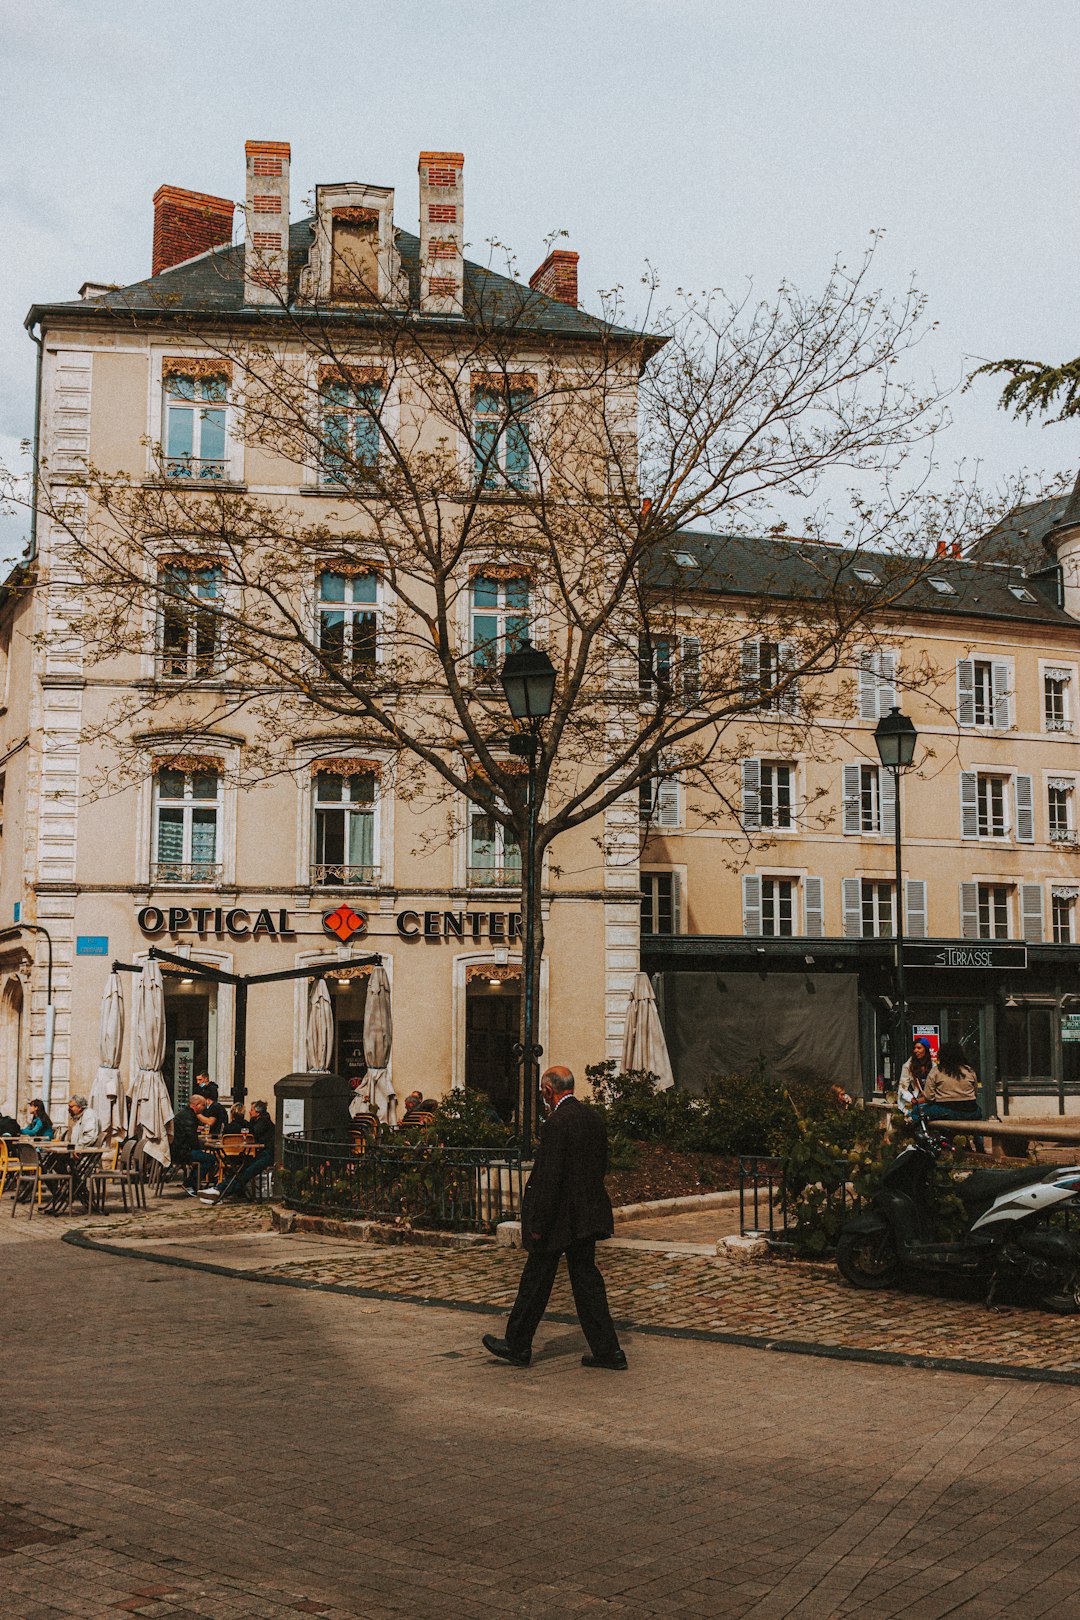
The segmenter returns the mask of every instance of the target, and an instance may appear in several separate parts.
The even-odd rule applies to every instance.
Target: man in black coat
[[[606,1131],[602,1115],[574,1098],[574,1077],[568,1069],[554,1066],[541,1077],[541,1092],[548,1112],[523,1200],[522,1239],[528,1255],[504,1339],[485,1334],[482,1344],[492,1354],[518,1366],[530,1364],[532,1339],[547,1306],[561,1255],[565,1254],[577,1313],[591,1351],[581,1359],[586,1367],[622,1370],[628,1365],[609,1312],[603,1279],[595,1261],[595,1241],[613,1235],[612,1209],[604,1184],[608,1155]]]

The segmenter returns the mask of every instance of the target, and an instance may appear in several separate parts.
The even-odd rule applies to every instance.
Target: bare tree
[[[62,485],[40,469],[39,500],[65,539],[40,564],[87,664],[154,670],[154,678],[122,686],[104,724],[117,750],[98,792],[138,767],[136,737],[152,720],[178,742],[242,715],[249,742],[238,771],[246,782],[293,769],[292,739],[315,729],[342,755],[378,745],[392,758],[395,792],[441,797],[449,820],[464,800],[501,827],[506,863],[516,873],[528,828],[528,792],[497,673],[506,653],[529,635],[550,654],[558,674],[553,707],[535,753],[534,884],[560,836],[590,824],[601,847],[635,853],[665,778],[698,785],[714,816],[731,813],[734,762],[765,715],[787,748],[816,728],[825,685],[855,676],[891,610],[940,554],[985,526],[987,509],[970,489],[930,490],[925,470],[942,403],[904,382],[905,357],[923,330],[923,302],[914,291],[894,302],[869,287],[869,258],[855,274],[836,268],[817,297],[783,287],[771,302],[683,296],[663,310],[651,285],[645,317],[630,325],[617,293],[588,331],[553,332],[542,300],[500,276],[474,274],[465,319],[448,328],[359,284],[346,309],[282,301],[256,326],[187,317],[182,342],[205,357],[191,386],[208,407],[227,389],[247,448],[278,464],[282,494],[254,496],[156,452],[158,476],[146,481],[94,469]],[[774,517],[779,499],[813,496],[840,469],[862,487],[838,533],[824,533],[825,517],[796,541]],[[331,578],[373,596],[371,615],[338,612],[316,585]],[[330,505],[295,494],[302,485],[331,497]]]

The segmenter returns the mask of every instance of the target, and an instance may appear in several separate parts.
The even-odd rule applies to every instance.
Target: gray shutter
[[[674,827],[679,825],[679,805],[678,782],[670,777],[657,781],[655,805],[655,824],[661,827]]]
[[[682,880],[680,872],[674,870],[671,874],[672,896],[672,934],[680,934],[683,930],[682,921],[683,903]]]
[[[975,725],[974,666],[973,661],[969,659],[960,659],[957,664],[957,706],[958,724],[966,726]]]
[[[842,778],[843,798],[843,834],[858,834],[861,830],[861,768],[859,764],[844,764]]]
[[[799,708],[798,681],[786,688],[775,705],[780,712],[791,714],[797,713]],[[781,642],[778,646],[777,658],[778,672],[781,678],[786,678],[794,663],[793,650],[791,643]]]
[[[757,639],[744,639],[741,645],[741,678],[744,696],[752,700],[757,699],[759,695],[760,663],[760,647]]]
[[[1034,815],[1033,780],[1030,775],[1018,774],[1015,778],[1015,835],[1017,842],[1034,843]]]
[[[762,931],[762,911],[761,878],[755,875],[744,875],[742,880],[743,896],[743,935],[748,936],[760,936]]]
[[[681,636],[680,641],[680,679],[683,702],[691,706],[699,705],[701,698],[701,642],[698,636]]]
[[[819,938],[824,937],[824,912],[823,879],[809,876],[804,879],[805,920],[805,934],[809,937]]]
[[[1029,943],[1039,943],[1043,941],[1044,919],[1044,898],[1042,884],[1021,884],[1021,904],[1022,938]]]
[[[882,649],[879,654],[880,682],[878,689],[878,717],[886,717],[893,706],[897,705],[898,699],[896,686],[897,666],[897,655],[895,651]]]
[[[960,887],[960,911],[961,937],[965,939],[978,939],[978,885],[972,882],[961,882]]]
[[[890,770],[880,766],[878,780],[879,786],[880,830],[883,835],[894,836],[896,823],[896,775]]]
[[[1011,723],[1010,706],[1010,674],[1008,662],[994,661],[992,667],[993,725],[995,729],[1009,729]]]
[[[846,877],[842,881],[843,925],[843,936],[850,938],[862,938],[862,886],[860,878]]]
[[[966,839],[978,839],[978,791],[977,772],[961,772],[960,781],[961,823],[961,838]]]
[[[905,928],[906,936],[913,939],[927,937],[927,888],[925,880],[907,880],[905,886]]]
[[[863,649],[860,654],[859,662],[858,681],[859,694],[858,705],[859,718],[863,720],[876,720],[879,714],[878,701],[878,682],[873,655],[869,650]]]
[[[760,829],[760,760],[756,758],[747,758],[742,761],[742,823],[745,831],[755,831]]]

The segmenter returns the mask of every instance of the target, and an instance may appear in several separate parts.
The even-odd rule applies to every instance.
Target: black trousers
[[[546,1309],[561,1257],[564,1252],[578,1317],[592,1354],[605,1357],[613,1355],[621,1348],[610,1314],[604,1282],[595,1260],[595,1238],[574,1241],[563,1251],[529,1253],[523,1270],[517,1297],[507,1324],[506,1341],[516,1353],[530,1351],[533,1337]]]

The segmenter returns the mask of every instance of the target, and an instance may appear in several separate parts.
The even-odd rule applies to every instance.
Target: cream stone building
[[[152,277],[127,289],[86,284],[79,301],[34,307],[27,323],[41,360],[36,442],[44,489],[29,560],[9,578],[0,615],[4,692],[0,749],[4,813],[0,956],[0,1101],[12,1112],[40,1093],[50,1044],[52,1101],[89,1086],[98,1062],[98,1008],[112,962],[139,967],[154,944],[224,976],[219,983],[176,965],[166,974],[166,1078],[178,1099],[201,1069],[231,1090],[242,1050],[247,1094],[267,1096],[278,1077],[306,1067],[307,979],[252,984],[242,1028],[231,979],[330,965],[337,1070],[360,1070],[369,955],[377,952],[389,975],[395,1021],[391,1077],[399,1095],[476,1085],[509,1112],[520,1001],[520,858],[498,823],[470,808],[396,793],[386,756],[312,723],[287,737],[288,768],[243,786],[239,766],[252,741],[243,721],[185,725],[182,746],[159,715],[131,728],[142,770],[111,783],[110,704],[173,681],[214,680],[217,653],[197,604],[215,592],[213,558],[162,561],[184,571],[185,611],[163,617],[144,656],[89,664],[64,615],[79,583],[65,575],[62,531],[46,514],[95,465],[153,489],[174,479],[230,489],[333,530],[336,495],[324,477],[244,439],[230,367],[207,333],[245,330],[286,286],[332,305],[342,263],[452,331],[472,277],[515,288],[464,260],[462,155],[420,154],[420,238],[395,228],[393,192],[361,183],[318,187],[314,218],[289,225],[289,148],[280,142],[248,143],[245,246],[232,246],[232,203],[166,186],[156,196]],[[967,1043],[988,1088],[1080,1090],[1080,952],[1075,794],[1080,655],[1080,515],[1072,508],[1043,512],[1019,562],[1001,561],[1002,533],[941,564],[883,618],[858,681],[818,681],[813,728],[793,727],[797,691],[741,724],[741,756],[723,803],[672,771],[636,804],[609,810],[602,841],[584,828],[566,835],[546,876],[539,1039],[547,1054],[576,1068],[620,1053],[628,994],[639,965],[654,977],[679,1083],[692,1087],[729,1062],[823,1067],[867,1094],[887,1075],[894,925],[893,804],[873,746],[873,725],[896,702],[912,715],[923,744],[902,789],[905,923],[915,958],[908,970],[909,1023]],[[694,620],[746,618],[745,679],[767,690],[784,650],[756,629],[763,595],[782,603],[813,599],[816,549],[807,544],[685,534],[655,584],[678,595],[692,661]],[[393,632],[377,570],[346,567],[329,557],[317,573],[312,613],[352,658]],[[578,307],[575,254],[554,251],[531,279],[534,318],[548,348],[590,340],[602,325]],[[471,574],[462,632],[477,644],[508,640],[533,611],[526,575],[503,566]],[[648,666],[636,695],[647,706],[656,672]]]

